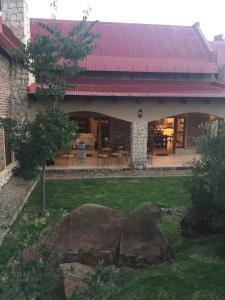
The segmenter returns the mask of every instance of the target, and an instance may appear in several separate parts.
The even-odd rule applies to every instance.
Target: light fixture
[[[143,111],[144,110],[140,109],[138,111],[138,117],[141,118],[143,117]]]

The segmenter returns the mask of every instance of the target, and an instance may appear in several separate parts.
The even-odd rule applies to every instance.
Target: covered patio
[[[116,160],[115,158],[103,159],[99,159],[96,154],[91,157],[87,156],[83,162],[76,162],[76,153],[74,156],[61,158],[56,160],[54,165],[50,165],[46,168],[51,169],[91,169],[107,168],[114,169],[119,169],[130,168],[130,159],[124,158],[120,160]],[[148,158],[146,168],[167,168],[188,167],[191,160],[200,158],[198,154],[183,154],[179,155],[170,155],[161,157],[154,155],[149,160]]]
[[[104,115],[99,113],[89,112],[74,112],[70,114],[70,120],[76,122],[78,128],[78,138],[71,142],[71,148],[67,151],[60,153],[50,168],[70,168],[75,169],[104,168],[127,168],[132,166],[132,136],[133,132],[132,127],[132,123]],[[192,159],[198,159],[199,155],[196,153],[195,140],[200,133],[199,125],[205,122],[215,122],[219,119],[211,115],[195,113],[187,114],[163,118],[159,120],[148,122],[146,145],[146,167],[156,168],[179,167],[187,167]]]
[[[63,110],[69,113],[70,119],[78,124],[79,130],[79,139],[71,142],[71,148],[69,152],[59,154],[52,167],[59,168],[120,168],[131,167],[137,169],[142,169],[148,167],[183,167],[194,158],[198,158],[194,145],[195,139],[199,134],[199,125],[205,122],[216,121],[221,118],[225,118],[225,85],[214,81],[186,80],[166,80],[122,78],[118,80],[108,75],[103,78],[95,75],[79,76],[77,89],[67,89],[65,99],[61,106]],[[43,104],[32,101],[30,113],[34,116],[36,111],[40,109]],[[37,85],[33,85],[30,90],[31,101]]]

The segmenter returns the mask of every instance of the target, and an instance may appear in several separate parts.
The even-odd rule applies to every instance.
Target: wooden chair
[[[98,167],[100,164],[103,168],[103,166],[108,166],[110,162],[110,151],[108,148],[107,150],[103,148],[101,149],[100,149],[97,155],[97,163]]]
[[[65,166],[68,168],[69,165],[72,166],[70,165],[74,166],[75,164],[75,155],[73,154],[67,153],[61,154],[61,157],[60,157],[63,161]]]

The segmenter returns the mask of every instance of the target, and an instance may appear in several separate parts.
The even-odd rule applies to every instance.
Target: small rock
[[[162,218],[166,218],[168,217],[172,218],[175,217],[179,217],[183,216],[182,210],[178,208],[161,208]]]
[[[63,279],[64,291],[66,298],[68,298],[73,295],[72,294],[76,292],[83,293],[87,291],[88,287],[87,283],[84,282],[88,275],[93,274],[94,274],[95,270],[92,267],[78,263],[67,263],[65,264],[61,264],[60,267],[61,272],[62,270]]]

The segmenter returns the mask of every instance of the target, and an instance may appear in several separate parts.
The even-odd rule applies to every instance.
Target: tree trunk
[[[46,210],[46,201],[45,184],[45,166],[46,168],[45,162],[42,167],[41,176],[41,191],[40,208],[40,216],[45,216]]]

